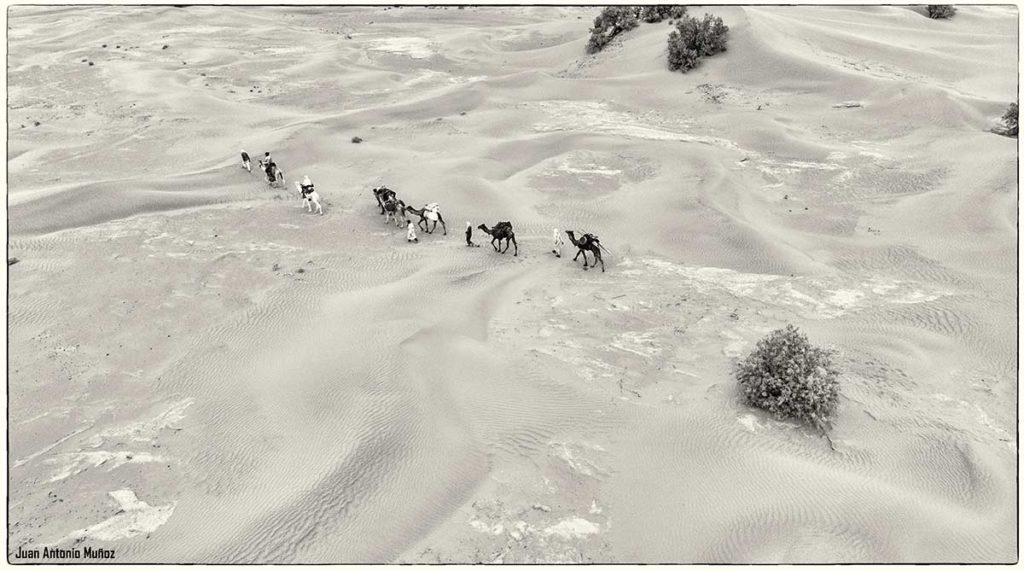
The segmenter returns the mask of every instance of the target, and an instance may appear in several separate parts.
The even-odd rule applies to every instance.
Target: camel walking
[[[510,245],[515,245],[514,256],[518,256],[518,245],[515,239],[514,231],[510,222],[498,222],[494,227],[489,229],[486,225],[480,224],[478,228],[492,237],[492,246],[495,250],[502,254],[506,252]],[[505,250],[499,250],[501,240],[506,240]]]
[[[416,223],[424,232],[431,233],[436,229],[438,222],[441,223],[445,236],[447,233],[445,223],[436,203],[431,203],[421,209],[417,209],[410,206],[406,206],[406,211],[418,215],[421,219]],[[433,221],[433,226],[428,229],[428,222]]]
[[[323,210],[318,192],[314,189],[312,184],[302,184],[295,180],[295,187],[299,191],[303,201],[303,204],[307,207],[307,211],[311,213],[313,209],[314,204],[318,214],[323,215]],[[307,176],[303,181],[308,183],[309,180]]]
[[[406,206],[403,201],[392,197],[392,198],[384,202],[382,206],[385,216],[385,223],[388,223],[391,217],[393,216],[396,223],[396,227],[402,227],[403,222],[409,222],[405,216]]]
[[[279,186],[283,188],[285,185],[285,178],[282,170],[271,160],[266,161],[262,160],[259,163],[260,168],[263,169],[267,177],[268,184],[272,187]]]
[[[595,260],[591,265],[596,267],[597,263],[600,262],[603,273],[605,268],[601,254],[601,247],[598,238],[590,234],[585,234],[577,241],[574,231],[568,230],[566,233],[573,245],[577,247],[579,251],[573,259],[574,263],[578,259],[579,255],[583,253],[584,261],[584,270],[588,269],[588,262],[586,252],[589,251],[594,254]]]
[[[384,186],[380,186],[372,189],[372,193],[381,209],[380,215],[385,215],[385,205],[388,201],[398,199],[395,191]]]

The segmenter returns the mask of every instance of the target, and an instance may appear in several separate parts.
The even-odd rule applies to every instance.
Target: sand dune
[[[716,7],[731,30],[729,49],[685,76],[665,69],[666,24],[644,24],[596,56],[582,55],[595,8],[534,6],[505,8],[137,7],[16,7],[10,11],[8,190],[9,266],[9,547],[86,545],[115,549],[118,562],[286,563],[341,562],[1008,562],[1016,560],[1016,140],[988,133],[1017,92],[1017,13],[1013,7],[962,6],[952,21],[930,21],[918,7]],[[837,352],[844,392],[832,442],[742,404],[730,369],[764,334],[790,322]],[[412,206],[439,201],[449,228],[407,245],[403,231],[384,224],[369,189],[386,183]],[[611,251],[604,274],[550,254],[551,228],[596,232]],[[465,222],[490,224],[513,220],[520,254],[496,254],[478,229],[472,250],[463,244]],[[237,166],[242,147],[255,158],[270,150],[286,174],[287,189],[274,189]],[[325,216],[307,215],[290,184],[308,173],[324,200]]]

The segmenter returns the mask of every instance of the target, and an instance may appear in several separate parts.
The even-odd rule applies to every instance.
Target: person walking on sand
[[[472,239],[472,228],[471,224],[468,220],[466,223],[466,237],[467,247],[479,247],[479,245],[473,243],[471,237]]]
[[[552,252],[559,258],[561,257],[561,252],[564,242],[557,228],[553,228],[553,248]]]
[[[241,150],[242,166],[246,170],[251,173],[251,163],[250,158],[247,152],[243,149]]]
[[[418,239],[415,232],[415,227],[412,221],[409,219],[407,227],[407,242],[412,243],[418,243]]]

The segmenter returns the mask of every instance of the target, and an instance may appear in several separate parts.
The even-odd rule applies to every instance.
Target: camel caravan
[[[410,206],[400,199],[395,191],[383,185],[371,189],[386,224],[390,224],[393,218],[396,228],[406,228],[408,243],[419,243],[416,228],[427,234],[432,234],[440,223],[443,235],[447,236],[447,227],[437,202],[430,203],[421,208]],[[582,255],[584,271],[601,264],[601,271],[606,271],[601,251],[609,253],[601,244],[596,234],[584,233],[577,239],[575,230],[564,231],[577,251],[573,263]],[[518,246],[511,221],[499,221],[491,227],[480,223],[477,228],[491,237],[491,245],[495,252],[505,254],[511,246],[514,256],[518,256]],[[318,215],[323,215],[321,199],[309,177],[304,175],[302,182],[293,182],[308,212],[312,214],[314,207]],[[272,159],[267,151],[258,162],[259,169],[265,174],[267,183],[273,188],[285,188],[284,173]],[[559,259],[564,242],[556,227],[553,231],[553,252]],[[466,221],[466,246],[471,247],[480,247],[472,241],[473,225]],[[252,172],[251,158],[243,148],[241,152],[242,166],[248,172]],[[415,224],[407,214],[414,214],[418,219]],[[587,258],[589,252],[594,258],[592,264]]]

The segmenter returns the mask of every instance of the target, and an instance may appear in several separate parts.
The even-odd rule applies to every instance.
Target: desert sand
[[[730,28],[728,49],[687,74],[669,72],[664,61],[668,24],[643,24],[596,56],[583,54],[595,8],[15,7],[9,12],[8,209],[9,307],[9,552],[48,546],[115,549],[117,562],[1005,562],[1016,560],[1017,140],[989,132],[1017,93],[1017,13],[1015,7],[963,6],[952,20],[934,22],[912,7],[732,7],[710,7]],[[843,394],[831,439],[744,405],[730,371],[764,334],[791,322],[837,355]],[[370,190],[383,183],[412,206],[438,201],[449,227],[407,245],[404,230],[385,225]],[[550,253],[552,228],[596,232],[610,252],[604,274]],[[465,225],[513,221],[520,255],[464,245]],[[289,185],[277,190],[239,166],[240,148],[255,158],[271,150]],[[291,185],[309,174],[324,200],[325,216],[308,215]]]

